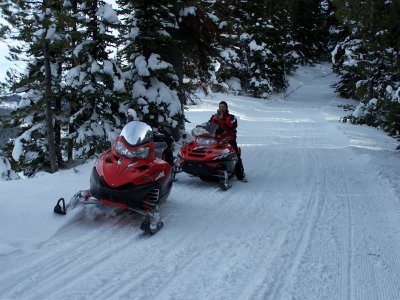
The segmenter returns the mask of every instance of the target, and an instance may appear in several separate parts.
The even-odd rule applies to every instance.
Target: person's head
[[[224,115],[228,114],[228,106],[227,102],[223,101],[222,100],[219,104],[219,109],[223,115]]]

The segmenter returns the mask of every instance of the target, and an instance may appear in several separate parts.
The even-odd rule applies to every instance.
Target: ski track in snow
[[[188,114],[192,127],[210,117],[220,100],[228,98],[231,112],[239,117],[238,141],[242,149],[244,164],[249,183],[232,180],[232,188],[224,192],[217,185],[180,173],[167,202],[160,207],[165,227],[153,237],[140,232],[141,217],[111,209],[105,210],[95,207],[76,208],[65,217],[53,216],[47,220],[56,199],[51,198],[63,187],[45,187],[46,178],[57,180],[76,178],[64,184],[71,195],[89,180],[91,165],[82,166],[78,175],[59,174],[25,181],[26,186],[43,186],[32,194],[46,199],[33,212],[39,214],[37,220],[10,208],[5,212],[20,223],[27,219],[25,227],[18,227],[15,238],[4,229],[0,233],[0,299],[327,299],[400,299],[400,214],[397,178],[379,164],[393,162],[397,154],[391,150],[391,140],[376,129],[339,123],[339,119],[344,113],[337,105],[353,102],[337,98],[329,86],[335,81],[328,66],[302,68],[291,80],[291,87],[285,97],[264,101],[243,97],[220,97],[204,99],[200,105],[190,107]],[[44,218],[43,227],[55,227],[32,241],[23,241],[22,237],[32,231],[30,221],[40,222]],[[22,189],[23,181],[0,182],[1,189],[11,198],[16,188]],[[0,225],[4,228],[13,224],[0,218]],[[0,200],[0,208],[6,208],[4,200]]]

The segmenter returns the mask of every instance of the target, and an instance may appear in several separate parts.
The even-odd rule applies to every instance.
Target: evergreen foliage
[[[11,59],[16,60],[20,59],[21,55],[26,58],[27,64],[25,73],[8,73],[9,81],[6,83],[11,90],[23,94],[19,109],[13,113],[13,117],[9,125],[20,128],[20,136],[15,140],[12,152],[7,152],[16,162],[15,170],[31,174],[37,169],[48,169],[52,171],[57,170],[57,153],[60,149],[56,148],[53,124],[56,112],[52,109],[61,102],[60,64],[63,58],[62,54],[66,44],[62,32],[65,20],[59,1],[28,2],[20,1],[1,3],[3,15],[10,25],[12,29],[7,30],[11,38],[20,42],[19,46],[10,46],[10,53]]]
[[[116,45],[115,36],[107,29],[118,20],[104,1],[85,1],[54,1],[31,2],[17,1],[1,5],[1,10],[11,29],[3,31],[10,34],[9,38],[19,41],[19,46],[10,46],[10,57],[18,61],[22,55],[28,64],[24,73],[9,73],[8,89],[22,94],[22,98],[19,107],[12,115],[12,121],[7,125],[19,128],[19,136],[6,149],[7,156],[13,159],[14,169],[31,176],[38,170],[54,171],[68,159],[88,158],[110,146],[110,142],[114,139],[122,123],[118,116],[119,110],[118,101],[125,88],[121,72],[115,62],[108,59],[110,51],[107,47]]]
[[[324,14],[325,10],[323,5],[326,1],[314,0],[288,0],[288,6],[290,11],[291,21],[291,30],[294,41],[294,46],[296,53],[300,55],[299,59],[302,64],[311,63],[319,61],[327,52],[326,39],[327,41],[329,27]]]
[[[223,0],[221,1],[217,1],[214,5],[214,12],[216,15],[221,17],[217,22],[216,49],[218,52],[216,57],[220,65],[217,73],[220,81],[226,84],[228,89],[229,89],[236,93],[242,92],[242,85],[246,80],[246,76],[247,56],[240,38],[244,31],[243,25],[242,12],[236,0]]]
[[[68,5],[71,17],[74,21],[74,30],[70,32],[73,39],[69,66],[65,68],[65,76],[64,80],[67,95],[69,100],[66,104],[69,117],[66,129],[67,131],[65,144],[72,146],[73,151],[68,154],[73,159],[88,158],[110,147],[125,122],[125,116],[120,113],[120,104],[125,98],[125,90],[123,73],[115,60],[110,58],[112,48],[117,47],[117,39],[112,31],[118,26],[119,21],[117,15],[110,5],[102,1],[77,1]]]
[[[281,2],[271,0],[255,1],[241,0],[243,1],[223,1],[219,6],[215,6],[218,15],[225,16],[219,24],[218,46],[221,65],[220,77],[230,86],[239,81],[236,85],[240,85],[242,92],[250,94],[256,97],[266,98],[273,92],[278,92],[284,90],[286,86],[286,75],[293,68],[294,60],[291,46],[292,42],[289,30],[289,20],[287,11]]]
[[[346,38],[339,42],[333,52],[334,68],[341,77],[340,81],[335,87],[342,96],[360,99],[360,104],[350,118],[355,123],[367,124],[373,126],[380,126],[394,136],[400,136],[400,73],[399,69],[400,61],[400,44],[399,25],[400,3],[396,1],[334,1],[334,5],[339,8],[337,13],[348,34]]]
[[[155,128],[162,128],[173,133],[175,137],[179,137],[179,132],[184,126],[183,103],[184,99],[180,98],[180,80],[173,64],[176,63],[174,53],[180,46],[179,42],[171,37],[178,28],[176,17],[173,13],[175,1],[163,0],[165,1],[118,1],[124,12],[131,11],[126,21],[129,29],[125,36],[125,44],[122,53],[125,62],[126,76],[128,80],[130,99],[125,103],[125,107],[129,109],[132,117],[143,121]]]
[[[266,99],[271,93],[284,91],[287,84],[286,76],[300,64],[314,63],[324,59],[327,50],[332,51],[333,67],[341,78],[335,88],[342,96],[360,99],[360,104],[350,118],[353,122],[380,126],[396,137],[400,135],[400,122],[399,25],[400,5],[398,1],[356,0],[201,0],[116,0],[118,15],[105,0],[45,0],[41,1],[0,1],[0,14],[9,23],[0,25],[0,38],[17,42],[10,45],[10,60],[25,60],[27,69],[21,73],[11,69],[3,88],[23,96],[18,108],[6,126],[18,128],[19,136],[3,148],[14,170],[30,175],[39,170],[54,171],[65,163],[92,157],[110,146],[124,124],[131,119],[143,120],[154,128],[170,131],[178,139],[184,127],[184,108],[191,90],[201,86],[207,94],[213,90],[245,94]]]

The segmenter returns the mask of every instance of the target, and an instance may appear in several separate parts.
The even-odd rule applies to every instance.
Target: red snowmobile
[[[163,227],[158,206],[166,200],[171,190],[173,181],[172,161],[169,163],[164,161],[173,159],[172,155],[173,139],[165,133],[153,132],[151,127],[142,122],[134,121],[125,125],[120,135],[116,140],[112,149],[102,153],[95,163],[90,180],[90,190],[80,191],[73,196],[67,207],[63,198],[59,199],[54,209],[55,213],[65,215],[68,207],[73,207],[79,204],[99,204],[115,206],[120,208],[128,209],[145,217],[140,228],[147,233],[154,234]]]
[[[219,131],[219,125],[209,122],[196,126],[191,132],[194,139],[190,142],[183,145],[180,149],[177,159],[177,170],[182,171],[191,175],[197,176],[206,181],[219,181],[222,190],[226,190],[231,187],[229,180],[234,174],[235,166],[238,160],[237,154],[229,143],[235,131]]]

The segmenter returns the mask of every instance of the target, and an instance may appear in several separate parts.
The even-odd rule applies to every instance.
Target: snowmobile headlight
[[[129,151],[127,153],[127,157],[129,158],[133,158],[144,159],[148,157],[149,156],[150,148],[148,147],[142,147],[135,150]]]
[[[204,138],[196,138],[195,140],[198,144],[207,145],[211,145],[216,144],[216,140],[212,139]]]
[[[143,147],[133,150],[128,150],[123,143],[119,141],[116,146],[116,151],[120,154],[128,158],[133,159],[133,158],[142,159],[146,158],[149,156],[150,148],[148,147]]]

